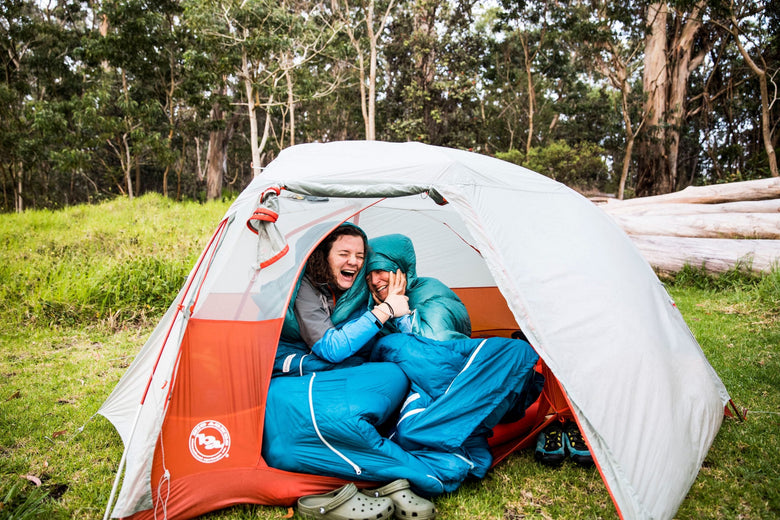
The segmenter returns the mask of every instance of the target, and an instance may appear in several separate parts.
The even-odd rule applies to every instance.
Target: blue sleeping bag
[[[525,341],[500,338],[438,341],[407,334],[393,334],[380,339],[375,346],[373,359],[393,362],[371,362],[360,366],[317,372],[301,377],[273,378],[267,396],[263,457],[270,466],[291,471],[341,477],[345,479],[384,482],[406,477],[418,492],[432,495],[456,490],[467,476],[483,477],[493,461],[486,442],[490,431],[506,412],[522,401],[533,377],[533,367],[539,357]]]
[[[400,367],[411,382],[410,391],[400,412],[395,429],[389,437],[406,450],[426,449],[447,452],[462,451],[473,465],[469,471],[472,476],[482,478],[493,463],[487,440],[493,428],[510,411],[520,410],[520,416],[540,391],[534,369],[539,356],[526,341],[503,338],[471,339],[438,341],[407,334],[393,334],[380,339],[374,347],[371,360],[390,361]]]
[[[302,377],[280,377],[272,379],[268,392],[262,455],[269,466],[283,470],[339,477],[349,480],[385,482],[406,477],[418,491],[431,495],[454,490],[466,476],[471,466],[461,454],[423,450],[405,450],[380,433],[382,426],[393,426],[388,421],[400,406],[409,389],[409,382],[401,369],[392,363],[368,363],[361,366],[318,372]]]

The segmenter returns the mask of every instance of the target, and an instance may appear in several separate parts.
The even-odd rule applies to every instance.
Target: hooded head
[[[416,257],[412,241],[406,236],[399,234],[392,234],[378,237],[369,240],[370,255],[366,265],[366,275],[369,281],[369,290],[374,291],[382,288],[382,283],[387,284],[387,273],[394,273],[400,269],[406,276],[408,290],[415,285],[417,279],[416,268]],[[372,283],[372,274],[375,270],[377,272],[373,277],[377,283]]]
[[[384,273],[395,272],[399,269],[406,275],[407,281],[406,294],[409,298],[409,307],[415,311],[413,333],[429,338],[441,340],[448,339],[460,339],[471,336],[470,320],[466,308],[456,294],[442,282],[434,278],[416,276],[416,257],[412,241],[404,235],[392,234],[369,239],[369,257],[365,264],[366,273],[369,280],[369,291],[374,292],[371,281],[371,273],[375,271]],[[385,326],[391,331],[393,324]]]

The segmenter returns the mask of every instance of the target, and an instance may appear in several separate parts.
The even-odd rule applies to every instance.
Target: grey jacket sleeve
[[[334,326],[331,320],[332,309],[327,298],[322,292],[315,288],[308,278],[304,277],[302,281],[294,303],[294,312],[299,325],[300,333],[303,340],[310,348],[315,343],[330,329]]]

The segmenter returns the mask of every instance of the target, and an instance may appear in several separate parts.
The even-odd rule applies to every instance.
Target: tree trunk
[[[644,90],[646,97],[644,112],[648,115],[644,139],[640,142],[636,190],[638,197],[673,191],[671,188],[665,191],[657,191],[659,187],[655,180],[666,176],[666,160],[664,143],[666,139],[665,133],[661,124],[667,104],[667,64],[666,60],[667,38],[666,31],[668,12],[665,2],[651,4],[648,8],[646,22],[649,30],[646,37],[644,67]]]
[[[287,97],[287,102],[289,118],[290,146],[295,146],[295,105],[293,85],[292,78],[290,72],[292,65],[292,59],[288,54],[285,58],[284,76],[286,81]]]
[[[732,12],[731,21],[731,31],[740,52],[749,67],[759,80],[761,101],[761,123],[762,137],[765,149],[767,153],[771,176],[775,177],[779,177],[776,154],[772,140],[772,132],[770,123],[771,111],[770,105],[777,100],[776,86],[775,89],[775,95],[770,104],[767,77],[767,67],[761,68],[750,56],[740,40],[739,33],[739,26],[735,17]]]
[[[527,37],[525,35],[521,35],[520,39],[523,49],[526,72],[528,95],[528,132],[526,142],[525,158],[529,157],[531,151],[534,128],[535,102],[535,94],[532,71],[533,59],[529,52]]]
[[[702,26],[701,13],[706,4],[705,0],[699,0],[689,14],[678,12],[673,34],[667,38],[668,7],[664,1],[649,5],[647,13],[648,34],[646,40],[644,82],[646,98],[645,112],[649,115],[639,150],[636,192],[640,196],[670,193],[677,188],[677,169],[680,141],[680,132],[686,116],[686,101],[689,78],[693,70],[701,64],[706,54],[706,49],[694,56],[693,46]]]
[[[668,193],[677,189],[678,181],[678,175],[677,171],[680,143],[680,134],[683,123],[686,118],[686,104],[688,89],[688,81],[692,72],[703,61],[704,53],[694,56],[693,51],[694,38],[702,27],[701,16],[703,2],[699,1],[690,14],[679,35],[675,35],[672,48],[669,104],[666,113],[668,152],[667,178],[662,181],[661,185],[664,190],[658,193]]]
[[[369,0],[366,15],[366,20],[367,34],[369,42],[369,66],[368,89],[367,111],[368,115],[366,140],[376,140],[375,118],[376,102],[376,85],[377,63],[377,39],[380,34],[375,34],[374,21],[375,0]]]
[[[255,111],[254,94],[252,79],[249,68],[249,62],[245,48],[242,52],[242,72],[247,103],[250,132],[251,160],[253,175],[260,170],[260,150],[258,146],[258,133],[257,120]],[[221,196],[221,177],[220,180],[220,194]],[[209,151],[212,144],[210,138]],[[247,28],[244,33],[248,33]]]
[[[780,179],[776,178],[761,179],[724,184],[701,186],[690,186],[678,192],[648,197],[636,198],[614,203],[616,208],[621,208],[634,205],[644,205],[658,203],[702,203],[706,204],[752,200],[764,200],[780,198]]]
[[[127,132],[122,137],[122,143],[125,155],[124,160],[124,171],[128,197],[131,201],[134,197],[132,175],[132,159]]]
[[[601,206],[604,211],[612,215],[648,216],[661,215],[693,215],[727,213],[780,213],[780,198],[771,200],[751,200],[722,203],[655,203],[640,205],[625,205],[617,203],[611,203]]]
[[[716,274],[725,272],[737,266],[742,266],[760,272],[768,272],[780,262],[780,240],[740,240],[709,238],[694,238],[643,236],[632,236],[631,239],[642,255],[659,274],[666,275],[672,274],[682,269],[684,265],[701,268],[710,273]]]
[[[15,211],[20,214],[24,209],[22,194],[23,192],[23,184],[22,180],[23,168],[20,162],[17,170],[16,168],[15,176],[12,167],[12,178],[15,177],[16,182],[14,185],[14,193]]]
[[[625,190],[625,184],[626,184],[630,167],[632,154],[635,142],[635,137],[633,134],[629,135],[630,127],[625,130],[627,130],[627,138],[625,154],[623,158],[621,170],[621,176],[619,182],[617,198],[623,201]]]
[[[682,237],[752,239],[765,239],[780,240],[780,213],[736,213],[732,214],[714,213],[712,214],[686,215],[612,215],[613,220],[629,235],[657,235]]]
[[[214,200],[221,197],[222,188],[224,176],[226,170],[227,154],[227,149],[233,130],[233,121],[227,122],[226,129],[214,130],[210,132],[207,156],[206,176],[207,192],[206,196],[208,201]],[[224,119],[224,115],[222,110],[218,103],[214,103],[210,114],[212,121],[215,121]]]

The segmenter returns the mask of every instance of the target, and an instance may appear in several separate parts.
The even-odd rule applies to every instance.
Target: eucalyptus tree
[[[94,130],[108,147],[98,158],[109,176],[116,167],[122,172],[123,182],[117,187],[131,198],[142,189],[142,181],[152,185],[162,176],[162,191],[167,194],[167,177],[176,155],[172,145],[178,133],[179,119],[183,114],[183,96],[181,92],[183,52],[187,42],[181,30],[179,19],[181,12],[178,2],[174,0],[127,0],[122,2],[104,1],[96,14],[101,19],[100,34],[90,48],[93,68],[87,94],[97,104]]]
[[[567,13],[568,25],[571,27],[568,38],[580,61],[591,65],[595,75],[606,78],[609,84],[618,93],[623,126],[624,148],[622,155],[619,179],[617,185],[617,199],[623,199],[637,137],[647,121],[649,113],[641,104],[641,86],[640,76],[644,44],[644,33],[639,25],[632,22],[640,17],[640,6],[635,3],[616,2],[611,0],[593,0],[586,2],[578,3]]]
[[[365,127],[365,140],[376,140],[376,109],[378,74],[382,40],[385,30],[392,19],[394,11],[398,3],[398,0],[332,0],[330,4],[334,20],[335,28],[347,34],[354,53],[358,78],[360,105]]]
[[[275,139],[275,147],[282,148],[295,142],[295,107],[301,100],[327,93],[339,80],[338,74],[331,77],[332,82],[319,89],[307,85],[302,92],[296,74],[317,59],[333,39],[333,32],[322,18],[322,6],[318,2],[263,0],[224,0],[217,2],[201,0],[185,0],[186,22],[197,35],[196,46],[187,56],[194,68],[210,67],[211,85],[202,98],[211,103],[211,116],[215,125],[210,138],[208,158],[208,199],[219,196],[224,171],[226,148],[239,117],[245,118],[249,123],[252,167],[255,175],[261,171],[264,148],[270,139]],[[265,113],[262,137],[259,131],[257,109]],[[245,112],[237,113],[232,106],[245,106]],[[284,117],[273,117],[276,109],[280,109]],[[217,124],[225,116],[227,124]],[[275,120],[280,125],[279,132],[274,125]]]
[[[507,109],[503,114],[510,116],[506,126],[512,135],[512,148],[514,144],[514,134],[517,130],[513,126],[515,121],[520,120],[520,114],[525,123],[524,134],[524,152],[527,157],[534,143],[539,144],[537,132],[537,111],[540,93],[545,90],[544,83],[548,80],[541,72],[541,61],[546,47],[552,43],[551,33],[553,29],[550,11],[556,7],[546,0],[531,0],[520,2],[501,0],[502,11],[496,28],[504,34],[496,56],[495,70],[497,85]]]
[[[643,87],[646,100],[645,107],[648,117],[639,145],[636,193],[641,196],[672,192],[677,189],[679,180],[678,171],[681,131],[688,117],[686,108],[691,74],[703,64],[708,53],[724,32],[713,24],[711,4],[704,0],[662,0],[645,4],[643,18],[647,34],[644,51]]]
[[[776,128],[780,119],[773,117],[772,108],[778,100],[778,91],[775,79],[780,69],[780,63],[772,62],[767,47],[773,43],[777,44],[777,34],[770,33],[772,27],[776,28],[778,13],[767,13],[770,2],[766,1],[757,2],[733,0],[729,2],[726,26],[746,64],[758,80],[761,105],[761,134],[771,176],[779,176],[774,144]],[[769,88],[771,82],[773,89]],[[775,110],[775,115],[780,111]]]
[[[393,140],[419,140],[433,144],[476,149],[485,141],[485,121],[482,116],[480,88],[482,84],[486,43],[484,35],[477,31],[472,1],[414,0],[401,5],[393,17],[385,50],[387,83],[383,105],[386,118],[382,134]]]

